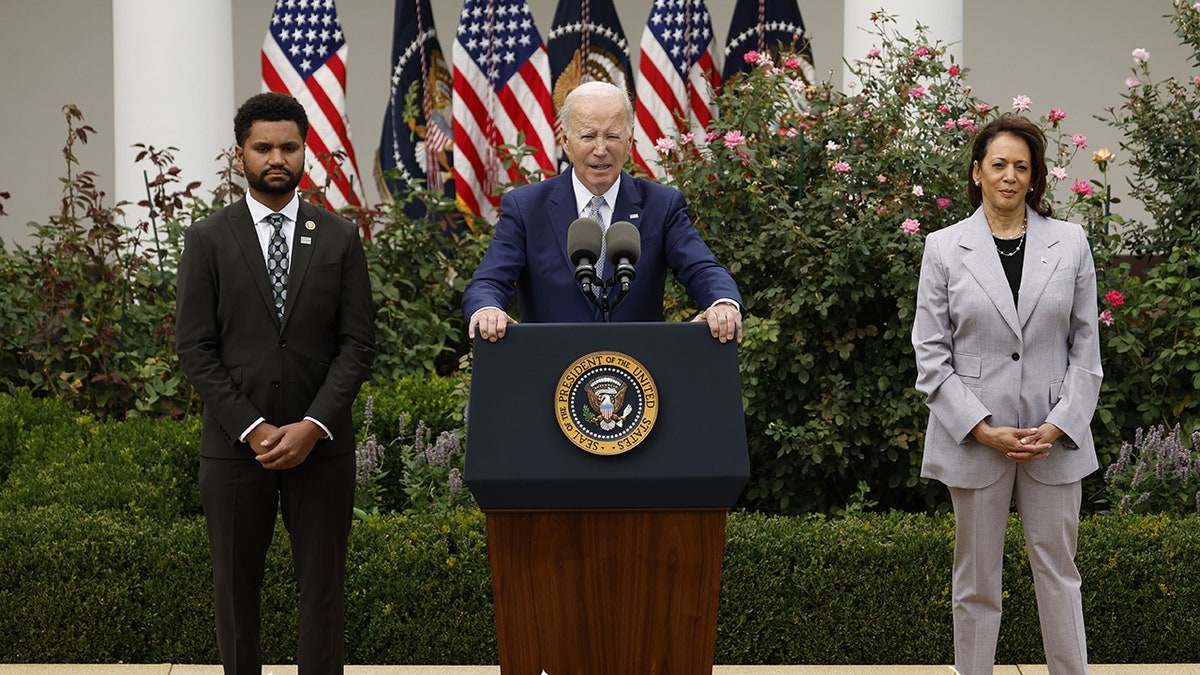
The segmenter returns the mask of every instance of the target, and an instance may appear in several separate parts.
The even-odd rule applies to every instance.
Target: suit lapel
[[[1019,297],[1018,317],[1022,327],[1026,324],[1060,262],[1061,256],[1056,246],[1060,240],[1051,232],[1046,219],[1031,211],[1027,228],[1026,246]]]
[[[631,223],[640,230],[643,211],[642,196],[637,188],[634,178],[627,173],[623,172],[621,178],[621,185],[619,189],[612,222],[626,221]]]
[[[248,207],[244,199],[229,210],[228,222],[232,236],[236,242],[249,269],[265,308],[273,317],[275,313],[273,294],[269,285],[264,253]]]
[[[288,273],[288,284],[284,314],[282,320],[281,330],[285,327],[290,316],[293,303],[297,302],[301,294],[303,285],[320,232],[321,214],[316,208],[301,200],[297,214]]]
[[[1013,301],[1011,289],[995,248],[995,244],[981,207],[968,220],[966,231],[958,244],[969,251],[964,254],[963,261],[964,265],[1016,335],[1021,336],[1021,325],[1018,319],[1017,309]]]
[[[547,180],[553,181],[552,187],[549,192],[546,206],[547,222],[552,230],[561,252],[566,265],[573,270],[575,266],[571,263],[567,244],[567,235],[570,225],[577,219],[578,214],[570,172],[563,172],[556,177]],[[530,236],[527,230],[526,237]]]

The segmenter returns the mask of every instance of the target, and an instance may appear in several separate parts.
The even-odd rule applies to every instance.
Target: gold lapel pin
[[[305,222],[305,228],[310,231],[316,230],[316,224],[313,220],[309,220]]]

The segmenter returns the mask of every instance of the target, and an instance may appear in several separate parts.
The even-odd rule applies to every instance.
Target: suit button
[[[1011,358],[1015,361],[1019,361],[1021,356],[1017,353],[1012,353]]]
[[[282,348],[286,348],[287,346],[287,341],[285,340],[280,340],[279,343],[279,347]]]
[[[272,388],[277,389],[281,386],[279,381],[272,381],[271,384]]]

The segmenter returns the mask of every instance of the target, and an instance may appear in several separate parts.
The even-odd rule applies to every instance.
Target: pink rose
[[[873,47],[867,53],[867,59],[876,59],[880,58],[881,52],[879,48]]]
[[[1067,113],[1055,109],[1051,109],[1048,115],[1048,119],[1051,123],[1056,124],[1067,117]]]
[[[911,235],[916,233],[920,229],[920,224],[918,220],[909,218],[905,220],[899,227],[907,234]]]
[[[1123,305],[1125,301],[1123,294],[1116,290],[1110,290],[1105,294],[1105,298],[1113,307]]]
[[[726,148],[733,149],[745,144],[746,140],[740,131],[736,130],[727,132],[724,136],[724,144]]]
[[[911,87],[908,93],[913,98],[923,98],[926,94],[926,89],[922,86]]]
[[[836,172],[843,173],[851,172],[851,168],[849,164],[843,161],[838,161],[840,162],[835,163],[833,167]]]
[[[1106,309],[1099,313],[1098,320],[1106,326],[1112,326],[1114,323],[1114,318],[1111,309]]]
[[[914,185],[912,188],[912,194],[917,197],[921,197],[924,195],[923,186],[919,185]]]
[[[1132,88],[1137,86],[1140,84],[1140,80],[1135,76],[1129,76],[1125,81],[1125,86],[1128,88]]]
[[[794,70],[800,68],[800,64],[799,60],[793,57],[789,57],[789,58],[785,60],[784,65],[786,68]]]
[[[655,143],[655,147],[659,154],[664,156],[677,149],[675,142],[671,139],[666,137],[661,137]]]
[[[928,56],[930,52],[928,48],[924,46],[921,46],[914,50],[914,56],[921,57]]]
[[[1074,134],[1071,139],[1072,144],[1080,148],[1087,148],[1087,139],[1085,135],[1079,134]]]
[[[1013,111],[1030,111],[1032,100],[1027,96],[1022,94],[1014,98],[1012,104]]]
[[[958,66],[951,66],[948,70],[949,75],[953,76],[957,76],[962,72]]]
[[[949,108],[946,104],[942,104],[937,107],[939,112],[944,113],[949,112]]]
[[[951,199],[942,197],[937,199],[936,202],[937,208],[944,209],[948,208],[951,204]]]
[[[1092,192],[1092,187],[1088,182],[1080,180],[1073,183],[1071,190],[1082,197],[1090,196]]]
[[[761,54],[757,51],[751,50],[744,54],[744,61],[749,64],[754,64],[758,63],[761,58]]]

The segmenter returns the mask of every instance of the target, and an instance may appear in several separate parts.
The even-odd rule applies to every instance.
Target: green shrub
[[[49,424],[36,424],[27,427],[16,442],[19,452],[0,491],[3,508],[62,505],[81,508],[88,511],[110,511],[125,516],[144,516],[165,521],[200,512],[196,477],[198,462],[199,419],[194,417],[181,421],[159,421],[141,418],[127,421],[101,420],[72,412],[64,403],[58,403],[58,419]]]
[[[1094,426],[1099,428],[1102,438],[1112,439],[1112,461],[1120,441],[1132,438],[1139,427],[1180,425],[1186,435],[1200,430],[1200,333],[1200,233],[1199,229],[1175,241],[1173,248],[1140,277],[1132,273],[1128,262],[1111,267],[1100,278],[1101,309],[1109,313],[1111,325],[1100,325],[1105,375]],[[1113,290],[1121,295],[1116,302],[1102,297]]]
[[[718,663],[773,664],[923,664],[951,662],[953,650],[950,583],[954,517],[895,513],[834,519],[783,517],[738,513],[729,515],[715,656]],[[217,662],[207,541],[200,517],[166,522],[55,506],[0,510],[0,559],[6,572],[0,583],[0,662]],[[495,664],[497,659],[484,519],[478,511],[464,510],[409,516],[387,514],[353,525],[346,590],[348,662],[367,664]],[[1194,516],[1099,516],[1081,523],[1079,555],[1091,660],[1096,663],[1172,663],[1193,661],[1200,638],[1200,586],[1193,571],[1200,568],[1200,519]],[[1036,613],[1036,601],[1020,526],[1014,517],[1006,537],[1004,617],[996,656],[1000,663],[1044,663]],[[269,554],[263,601],[264,656],[269,663],[289,663],[296,650],[296,594],[286,536],[280,524]]]

